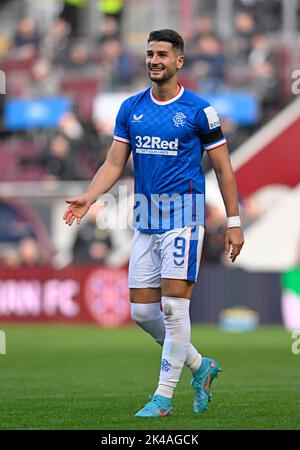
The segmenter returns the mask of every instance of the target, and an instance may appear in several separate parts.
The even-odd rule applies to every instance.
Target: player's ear
[[[184,61],[184,55],[182,54],[180,55],[178,55],[176,64],[177,70],[181,69],[183,65]]]

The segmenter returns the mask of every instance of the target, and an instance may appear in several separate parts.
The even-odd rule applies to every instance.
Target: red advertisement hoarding
[[[60,270],[56,270],[50,267],[28,268],[13,270],[0,270],[0,321],[36,322],[95,323],[105,327],[117,327],[130,321],[130,310],[129,295],[126,269],[113,269],[105,267],[73,266]]]

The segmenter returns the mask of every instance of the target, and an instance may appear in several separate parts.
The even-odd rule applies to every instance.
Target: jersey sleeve
[[[199,110],[198,114],[196,116],[196,125],[204,150],[211,150],[216,148],[226,143],[226,139],[223,134],[220,123],[220,120],[217,113],[213,107],[209,105]]]
[[[114,132],[114,140],[115,140],[126,143],[130,143],[129,127],[128,114],[128,105],[127,107],[128,102],[124,101],[121,105],[121,106],[117,115],[116,120]]]

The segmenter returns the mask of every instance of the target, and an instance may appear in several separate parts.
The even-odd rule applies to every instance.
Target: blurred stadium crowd
[[[84,5],[84,0],[69,0],[60,4],[43,28],[37,19],[34,2],[28,2],[28,8],[20,19],[10,25],[11,33],[0,32],[0,67],[6,75],[6,95],[0,95],[1,113],[0,182],[29,181],[80,181],[89,180],[104,160],[111,143],[113,127],[108,104],[116,102],[115,95],[126,96],[145,88],[149,85],[144,66],[144,55],[128,44],[126,26],[123,19],[130,0],[115,2],[115,9],[107,10],[99,2],[97,12],[99,16],[98,31],[91,36],[81,32],[78,12]],[[186,35],[186,58],[181,77],[184,85],[204,96],[219,96],[246,93],[256,105],[256,115],[249,121],[221,114],[223,130],[227,138],[230,151],[234,150],[256,130],[290,102],[291,94],[286,86],[288,73],[293,52],[281,34],[281,1],[234,1],[233,34],[229,37],[220,34],[211,2],[199,1],[190,33]],[[49,257],[44,257],[35,237],[9,205],[0,201],[0,220],[1,264],[9,267],[30,266],[49,263]],[[93,212],[79,231],[73,243],[73,262],[107,264],[115,242],[110,230],[100,230],[95,224],[95,218]],[[61,112],[55,126],[35,126],[30,124],[15,125],[15,120],[24,113],[28,101],[54,99],[58,101],[63,98],[70,100],[69,106]],[[205,259],[213,263],[219,263],[223,253],[224,216],[211,208],[208,214]],[[249,201],[244,207],[245,221],[250,221],[260,213]],[[123,177],[132,179],[132,165],[130,161]],[[5,237],[10,227],[18,228],[14,238]],[[208,160],[204,157],[203,166],[205,171],[209,170]],[[5,7],[8,2],[1,2],[0,9]],[[124,264],[126,258],[122,257],[118,263]],[[13,117],[9,112],[13,107]]]

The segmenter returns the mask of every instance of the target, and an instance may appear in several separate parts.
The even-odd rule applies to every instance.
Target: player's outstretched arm
[[[110,150],[104,163],[99,169],[95,175],[90,185],[83,195],[65,200],[69,205],[64,214],[63,219],[67,225],[72,225],[75,219],[77,224],[80,224],[81,220],[88,211],[90,207],[97,199],[101,195],[109,191],[109,190],[116,182],[120,178],[130,154],[131,148],[129,144],[117,141],[114,140]]]
[[[236,182],[229,157],[228,149],[226,143],[218,148],[208,151],[208,155],[211,161],[216,174],[219,186],[225,206],[227,217],[239,216],[238,203],[238,196]],[[234,262],[241,250],[244,243],[244,239],[242,229],[239,227],[235,227],[231,228],[227,228],[225,239],[225,252],[227,256],[230,251],[230,245],[232,249],[230,256],[231,261]]]

